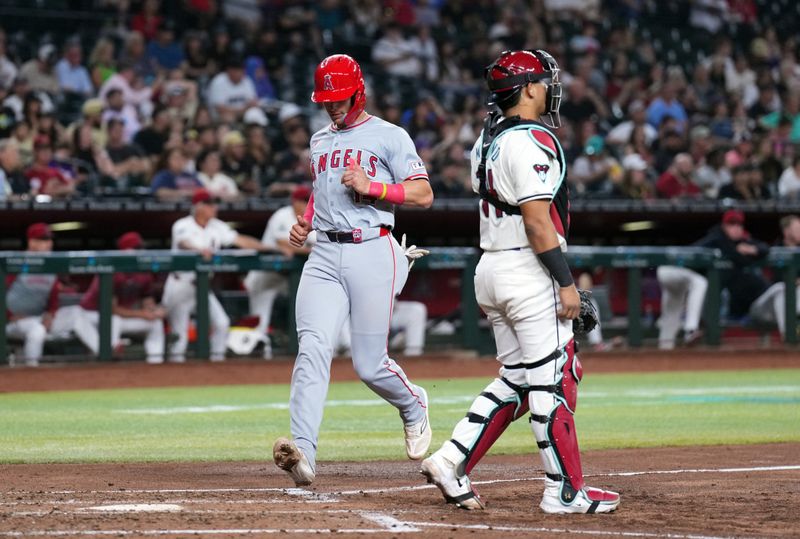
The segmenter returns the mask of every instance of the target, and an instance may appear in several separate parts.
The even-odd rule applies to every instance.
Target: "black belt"
[[[336,231],[324,231],[329,241],[339,243],[360,243],[363,241],[362,237],[362,233],[360,229],[359,230],[346,232]],[[390,228],[381,226],[380,228],[380,232],[379,236],[387,236],[390,232]]]

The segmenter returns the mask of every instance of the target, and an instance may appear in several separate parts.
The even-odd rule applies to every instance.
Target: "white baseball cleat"
[[[455,505],[460,508],[467,510],[478,510],[486,508],[478,494],[473,488],[469,479],[466,475],[460,478],[456,476],[454,464],[436,452],[421,463],[421,473],[426,476],[428,483],[433,483],[440,489],[447,503]]]
[[[615,492],[598,489],[586,486],[577,492],[567,484],[546,478],[545,483],[545,491],[539,507],[546,513],[564,514],[571,513],[608,513],[616,510],[620,502],[620,495]]]
[[[425,404],[425,417],[419,422],[412,425],[404,426],[406,450],[408,458],[414,460],[419,460],[425,456],[429,448],[432,438],[432,430],[430,426],[429,415],[429,402],[427,393],[421,386],[416,386]]]
[[[315,478],[315,474],[302,450],[299,449],[294,442],[286,438],[282,437],[276,440],[273,447],[273,456],[275,464],[290,475],[298,487],[310,485]]]

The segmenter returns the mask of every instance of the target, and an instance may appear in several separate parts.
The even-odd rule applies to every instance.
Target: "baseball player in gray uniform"
[[[292,376],[290,403],[291,439],[280,437],[273,446],[274,463],[289,474],[298,486],[311,484],[314,478],[318,435],[329,382],[332,353],[341,326],[349,313],[352,331],[352,359],[355,370],[368,387],[398,409],[405,427],[406,454],[412,459],[420,459],[426,454],[432,437],[428,417],[428,400],[425,390],[409,381],[402,369],[386,353],[393,299],[406,283],[409,267],[404,250],[391,234],[394,223],[394,207],[401,204],[429,208],[434,199],[425,167],[405,130],[365,112],[366,95],[360,65],[348,55],[333,55],[323,60],[316,68],[312,101],[323,104],[333,123],[313,135],[310,142],[311,169],[314,177],[313,193],[304,216],[299,216],[290,233],[290,245],[301,247],[312,230],[317,230],[317,241],[304,267],[297,295],[296,314],[299,348]]]

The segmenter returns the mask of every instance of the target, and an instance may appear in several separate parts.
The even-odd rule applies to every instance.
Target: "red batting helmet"
[[[544,82],[547,87],[545,114],[549,118],[546,124],[556,128],[560,126],[560,120],[559,111],[562,91],[559,79],[559,67],[556,61],[550,54],[543,50],[523,50],[521,51],[506,51],[501,54],[498,59],[486,68],[485,75],[488,87],[490,91],[489,104],[500,104],[509,99],[529,83]]]
[[[342,54],[337,54],[325,58],[317,67],[315,71],[315,88],[311,97],[312,101],[316,103],[339,101],[353,97],[351,108],[344,119],[344,125],[349,126],[358,118],[365,108],[366,100],[364,80],[360,66],[352,57]]]

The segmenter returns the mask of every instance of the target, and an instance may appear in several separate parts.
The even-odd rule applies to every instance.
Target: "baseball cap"
[[[38,50],[37,57],[40,61],[51,63],[55,63],[56,50],[55,46],[51,44],[45,44],[40,46]]]
[[[640,154],[634,153],[635,154],[630,154],[624,157],[622,163],[623,168],[627,170],[643,171],[648,169],[648,165],[646,161],[642,158]]]
[[[293,103],[287,103],[281,107],[278,116],[280,122],[282,123],[294,117],[302,115],[302,109],[297,105]]]
[[[118,239],[117,244],[118,249],[122,250],[131,249],[137,249],[143,247],[144,243],[142,236],[138,232],[132,231],[124,234]]]
[[[38,222],[29,226],[27,230],[27,238],[30,239],[45,240],[52,239],[52,233],[51,229],[48,224],[42,222]]]
[[[82,109],[82,113],[84,116],[88,116],[100,114],[104,108],[104,103],[102,99],[96,98],[90,98],[83,103]]]
[[[268,126],[268,119],[266,115],[262,109],[258,107],[249,107],[245,112],[243,117],[243,121],[245,125],[258,125],[264,127]]]
[[[306,185],[299,185],[294,188],[291,194],[291,200],[296,201],[308,201],[312,193],[311,188]]]
[[[192,198],[192,204],[195,205],[200,203],[215,204],[218,202],[217,198],[212,195],[207,189],[201,188],[194,191]]]
[[[584,150],[587,155],[594,155],[599,153],[603,151],[604,147],[604,141],[602,137],[598,135],[594,135],[587,140]]]
[[[241,132],[237,131],[230,131],[225,134],[222,140],[222,148],[235,145],[244,144],[245,140]]]
[[[727,225],[730,224],[736,224],[743,225],[745,218],[744,213],[740,210],[735,209],[731,209],[724,212],[722,219],[722,223]]]

